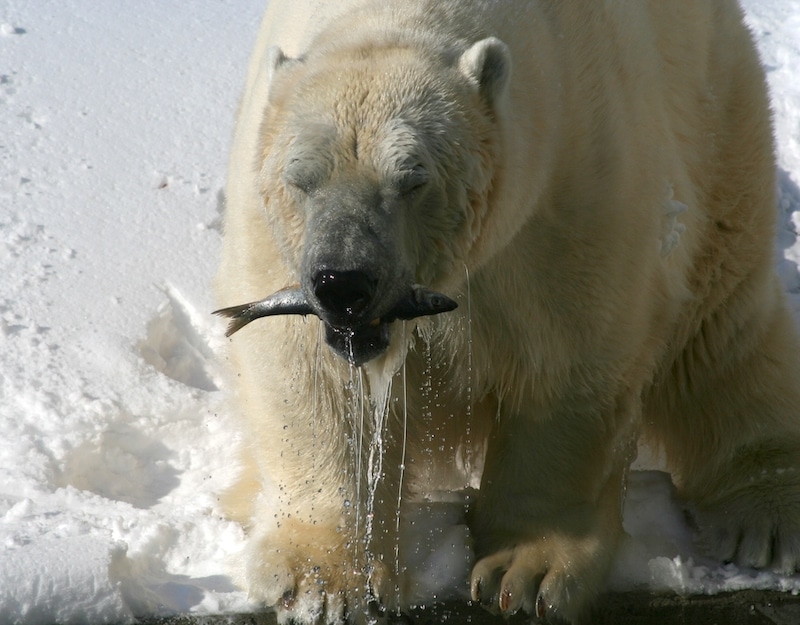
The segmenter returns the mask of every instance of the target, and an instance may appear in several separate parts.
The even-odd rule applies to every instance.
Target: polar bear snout
[[[380,280],[368,271],[320,269],[312,274],[309,301],[314,312],[324,322],[326,342],[336,354],[355,365],[360,365],[378,356],[388,348],[391,339],[390,326],[395,320],[407,320],[452,311],[458,304],[448,296],[415,284],[406,285],[400,290],[401,295],[390,300],[391,306],[386,307],[386,293],[380,294]]]
[[[360,325],[364,320],[364,314],[368,312],[373,303],[378,280],[366,272],[357,270],[349,271],[340,271],[327,269],[318,271],[310,278],[314,295],[322,310],[324,316],[332,321],[332,325],[343,326]]]

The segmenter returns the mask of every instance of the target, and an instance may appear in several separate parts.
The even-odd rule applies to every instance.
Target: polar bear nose
[[[372,303],[376,288],[376,281],[367,274],[360,271],[343,271],[323,270],[317,272],[312,279],[313,291],[320,304],[327,313],[338,320],[351,321],[359,318]]]

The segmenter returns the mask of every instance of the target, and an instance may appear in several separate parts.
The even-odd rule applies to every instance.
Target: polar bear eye
[[[409,193],[418,189],[426,184],[430,177],[429,172],[421,165],[416,165],[400,172],[396,180],[395,184],[398,190],[402,193]]]
[[[286,184],[309,195],[320,183],[320,174],[314,170],[309,168],[302,162],[298,159],[293,159],[287,165],[283,174],[283,179]]]

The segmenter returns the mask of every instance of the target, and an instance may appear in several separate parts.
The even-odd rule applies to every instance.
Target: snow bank
[[[76,0],[40,0],[0,5],[0,333],[0,623],[120,623],[141,615],[232,612],[249,608],[245,598],[227,576],[226,558],[242,547],[242,530],[221,517],[215,499],[236,470],[229,454],[236,436],[227,424],[219,377],[211,353],[223,330],[207,313],[213,308],[209,287],[218,252],[221,197],[230,130],[250,48],[262,11],[262,0],[197,0],[189,4],[172,0],[141,0],[135,3],[87,3]],[[713,592],[746,587],[800,590],[800,580],[722,566],[697,556],[666,476],[657,472],[633,473],[625,521],[632,536],[622,551],[611,586],[624,589],[641,584],[684,592]],[[781,169],[781,272],[791,291],[800,292],[797,265],[800,253],[794,228],[800,221],[800,2],[787,0],[747,0],[748,18],[760,42],[774,96]],[[430,551],[414,554],[419,597],[457,595],[470,556],[451,504],[443,503],[418,518],[434,519]]]
[[[233,116],[249,50],[262,10],[261,2],[181,2],[92,3],[44,0],[0,6],[0,265],[0,587],[0,623],[90,623],[128,621],[135,615],[243,609],[244,599],[225,575],[225,558],[241,546],[242,531],[217,513],[215,495],[231,478],[233,467],[226,451],[235,442],[222,420],[218,377],[211,357],[213,339],[222,335],[212,326],[209,284],[219,247],[220,199]]]

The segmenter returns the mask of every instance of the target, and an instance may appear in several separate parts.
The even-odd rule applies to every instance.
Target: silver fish
[[[454,300],[445,295],[418,285],[412,285],[408,294],[399,300],[391,310],[379,320],[389,323],[395,320],[409,320],[420,317],[434,315],[454,310],[459,305]]]
[[[282,289],[262,300],[245,304],[228,307],[214,311],[213,314],[231,319],[226,331],[226,336],[229,337],[240,329],[256,319],[267,316],[289,314],[302,315],[315,314],[299,287],[295,286]]]
[[[291,286],[283,289],[259,301],[224,308],[214,311],[214,314],[231,319],[226,331],[226,336],[230,336],[251,322],[261,317],[277,315],[302,315],[317,314],[306,299],[299,286]],[[392,322],[396,320],[409,320],[419,317],[433,315],[453,310],[458,306],[457,302],[442,294],[418,285],[412,285],[407,295],[402,298],[385,315],[372,321],[370,325]]]

